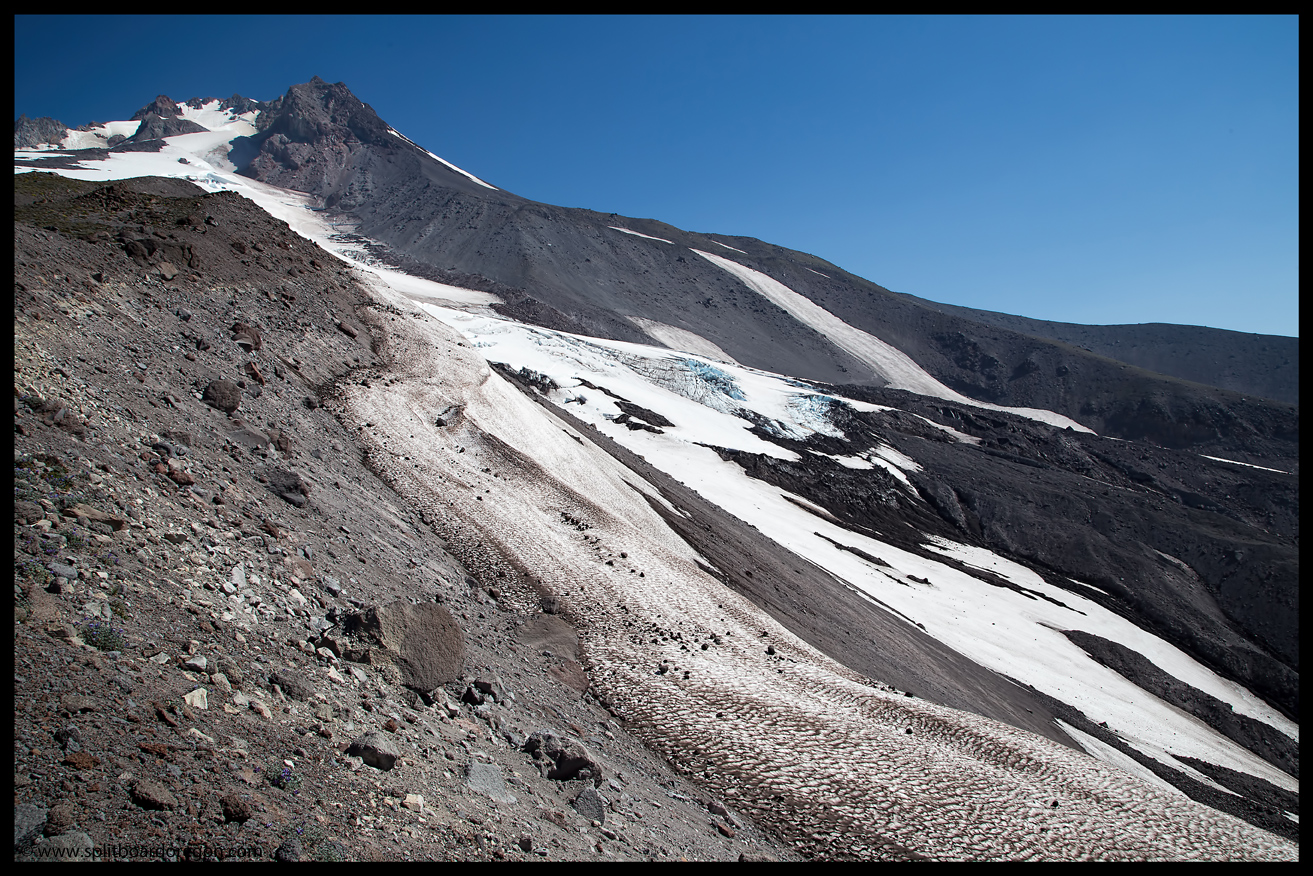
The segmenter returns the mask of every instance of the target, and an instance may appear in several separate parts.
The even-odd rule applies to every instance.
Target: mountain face
[[[46,117],[35,119],[31,119],[21,114],[15,123],[14,149],[28,149],[60,142],[68,131],[67,127],[54,119]]]
[[[437,270],[477,275],[520,292],[505,312],[519,319],[543,312],[572,322],[577,331],[614,339],[653,342],[640,323],[650,321],[698,334],[745,365],[827,382],[885,386],[889,377],[789,314],[689,249],[732,258],[775,279],[849,324],[898,348],[945,385],[975,399],[1002,405],[1053,410],[1107,435],[1205,451],[1261,452],[1273,459],[1297,457],[1297,370],[1282,366],[1286,381],[1277,387],[1268,360],[1246,357],[1247,349],[1196,343],[1216,332],[1176,326],[1176,357],[1155,344],[1156,355],[1130,353],[1146,343],[1127,338],[1127,359],[1114,354],[1123,345],[1112,335],[1093,353],[1055,334],[1016,331],[996,322],[960,318],[940,305],[893,293],[822,260],[755,240],[690,233],[653,220],[636,220],[537,203],[463,179],[399,137],[342,86],[317,81],[294,87],[261,118],[266,130],[258,158],[241,171],[262,181],[314,194],[357,220],[359,232]],[[1233,370],[1253,375],[1195,387],[1163,375],[1210,375],[1189,365],[1191,350],[1207,356],[1206,349],[1224,350]],[[1285,405],[1252,398],[1248,410],[1232,386],[1262,386]],[[1289,340],[1267,339],[1266,343],[1289,350]],[[647,237],[611,233],[615,225]],[[1158,373],[1140,366],[1152,361]]]
[[[888,387],[890,378],[698,253],[713,251],[774,279],[853,326],[877,334],[958,393],[993,404],[1054,410],[1109,437],[1143,441],[1163,450],[1228,453],[1286,464],[1298,460],[1297,407],[1180,380],[1041,336],[955,316],[910,296],[899,296],[820,260],[755,240],[688,233],[664,224],[541,204],[462,179],[401,138],[343,86],[312,79],[266,109],[261,155],[242,172],[321,197],[358,220],[360,234],[389,244],[397,254],[442,271],[478,275],[519,292],[498,308],[515,319],[622,341],[653,342],[645,321],[696,334],[744,365],[849,387]],[[1050,504],[1054,497],[1081,493],[1078,483],[1048,486],[1042,494],[1010,466],[987,476],[971,463],[986,495],[961,488],[976,511],[976,537],[1068,574],[1083,573],[1203,655],[1297,713],[1298,622],[1272,602],[1282,602],[1297,561],[1297,542],[1277,549],[1269,564],[1225,563],[1221,557],[1269,539],[1263,529],[1270,524],[1281,539],[1297,539],[1294,484],[1270,492],[1246,474],[1236,492],[1253,491],[1255,510],[1241,515],[1193,463],[1148,457],[1082,448],[1073,456],[1025,447],[1047,440],[955,405],[955,422],[992,423],[978,434],[1010,455],[1064,470],[1079,481],[1102,468],[1162,504],[1148,511],[1133,507],[1143,496]],[[1180,591],[1176,569],[1142,546],[1159,543],[1167,532],[1191,569],[1203,569],[1221,610],[1158,593]],[[1200,512],[1232,516],[1221,541],[1216,527],[1187,522]],[[1264,643],[1253,655],[1231,632],[1237,625]],[[1120,584],[1129,570],[1139,583],[1134,593]],[[1178,339],[1210,332],[1176,327]],[[966,528],[951,510],[946,516],[956,532]]]
[[[1034,826],[1034,794],[1080,787],[1093,835],[1131,856],[1211,854],[1207,846],[1144,844],[1126,822],[1176,806],[1069,760],[1073,748],[1273,832],[1294,836],[1298,769],[1298,386],[1254,351],[1297,363],[1297,342],[1184,327],[1069,327],[949,307],[894,293],[814,257],[748,238],[687,232],[659,222],[536,203],[498,189],[406,140],[345,88],[314,79],[272,102],[158,99],[134,120],[68,135],[61,149],[16,154],[16,169],[115,175],[111,136],[154,145],[160,175],[185,176],[213,194],[174,191],[178,183],[25,187],[15,195],[18,221],[93,245],[156,278],[169,295],[212,297],[215,282],[263,288],[271,306],[240,322],[315,333],[314,283],[329,254],[283,262],[295,248],[236,233],[240,191],[339,257],[356,262],[373,371],[309,374],[310,362],[262,361],[245,333],[255,372],[308,383],[351,431],[369,468],[437,532],[470,576],[513,604],[550,600],[577,625],[592,692],[676,768],[727,794],[788,837],[817,815],[855,856],[1072,856],[1076,847]],[[320,212],[246,186],[243,176],[314,198]],[[1207,829],[1200,821],[1155,826],[1154,835],[1183,838]],[[1061,771],[1056,783],[1025,771],[1032,761]],[[976,848],[961,830],[1000,837]],[[170,212],[167,199],[197,199]]]

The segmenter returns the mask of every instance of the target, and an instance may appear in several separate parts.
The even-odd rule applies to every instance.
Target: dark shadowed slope
[[[1084,325],[1042,320],[944,304],[928,304],[934,308],[975,321],[1081,347],[1098,354],[1173,377],[1297,405],[1299,401],[1299,338],[1246,333],[1199,326],[1154,323],[1123,325]]]

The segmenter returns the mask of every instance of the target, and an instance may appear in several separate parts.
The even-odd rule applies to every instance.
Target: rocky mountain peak
[[[165,138],[182,134],[203,132],[208,129],[193,121],[176,116],[162,117],[154,113],[149,113],[141,120],[141,124],[133,135],[113,148],[123,151],[158,151],[162,146]]]
[[[57,143],[64,137],[68,129],[64,124],[52,118],[44,117],[30,120],[24,113],[15,122],[15,134],[14,149],[27,149],[50,143]]]
[[[228,110],[237,114],[243,114],[253,110],[262,111],[268,107],[267,103],[243,97],[239,94],[234,93],[231,97],[223,100],[213,97],[194,97],[185,102],[188,107],[199,110],[211,102],[219,102],[220,109]]]
[[[330,84],[315,76],[310,82],[292,86],[285,95],[265,105],[255,125],[262,132],[248,141],[253,158],[242,167],[241,173],[267,183],[319,196],[326,205],[350,209],[364,202],[375,183],[369,169],[380,164],[387,164],[403,153],[423,154],[408,142],[391,134],[389,127],[370,106],[354,96],[344,83]]]
[[[150,114],[164,118],[171,118],[180,116],[180,110],[177,103],[165,95],[159,95],[154,101],[139,110],[131,116],[131,120],[145,120]]]
[[[266,111],[267,124],[263,127],[272,134],[280,134],[295,142],[317,144],[325,140],[334,140],[346,143],[353,141],[374,145],[389,145],[396,140],[388,134],[387,125],[377,115],[372,108],[355,97],[344,83],[330,84],[316,76],[308,83],[293,85],[281,99],[272,103]]]

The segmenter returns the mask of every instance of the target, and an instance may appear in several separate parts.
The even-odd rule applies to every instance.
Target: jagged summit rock
[[[29,149],[48,144],[58,144],[68,132],[67,126],[57,120],[47,117],[29,119],[24,113],[15,122],[14,149]]]
[[[341,82],[329,84],[316,75],[308,83],[291,86],[284,96],[269,103],[259,127],[275,134],[281,134],[298,143],[315,144],[326,138],[337,138],[348,142],[353,140],[372,145],[390,145],[395,138],[388,133],[388,127],[368,104],[363,103]]]
[[[165,117],[152,113],[142,118],[141,124],[133,135],[115,147],[122,151],[158,151],[164,138],[181,134],[204,132],[206,128],[196,122],[176,116]]]
[[[131,120],[143,120],[153,115],[165,118],[179,117],[180,113],[178,104],[166,95],[159,95],[155,100],[140,109],[131,116]]]
[[[229,111],[238,115],[253,111],[263,111],[268,105],[267,103],[243,97],[235,93],[230,98],[222,99],[211,97],[193,97],[186,101],[186,105],[193,109],[200,109],[213,102],[218,102],[220,109]]]
[[[369,188],[366,181],[357,181],[360,165],[371,164],[369,150],[380,150],[387,156],[400,151],[410,144],[388,133],[388,127],[369,106],[355,97],[343,83],[330,85],[316,76],[308,83],[292,86],[285,95],[265,105],[256,122],[262,133],[252,138],[246,149],[258,144],[258,151],[242,172],[264,182],[319,195],[331,204],[354,203],[360,197],[356,192]]]
[[[292,86],[282,97],[263,105],[255,124],[261,133],[234,145],[234,156],[252,156],[239,164],[239,172],[267,183],[322,197],[326,206],[351,211],[369,203],[375,192],[405,179],[430,179],[444,187],[463,190],[488,189],[437,160],[410,141],[396,134],[369,105],[359,100],[344,83],[330,84],[316,76],[309,82]]]

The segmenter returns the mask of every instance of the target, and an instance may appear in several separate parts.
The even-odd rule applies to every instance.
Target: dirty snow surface
[[[733,805],[766,823],[787,821],[840,854],[879,859],[919,856],[951,860],[1109,859],[1298,860],[1297,845],[1188,799],[1106,744],[1072,734],[1089,754],[992,720],[928,703],[857,675],[798,638],[700,567],[701,559],[652,508],[665,502],[656,489],[592,443],[596,431],[618,442],[789,550],[823,565],[852,587],[854,599],[877,598],[965,655],[1075,707],[1138,750],[1181,769],[1180,756],[1195,757],[1297,790],[1295,781],[1189,716],[1097,665],[1055,630],[1081,629],[1134,648],[1171,674],[1297,740],[1299,728],[1250,694],[1124,620],[1066,591],[1056,603],[981,584],[956,569],[859,535],[800,509],[802,500],[746,476],[710,445],[790,458],[796,454],[749,431],[745,412],[783,438],[841,434],[830,415],[835,406],[880,409],[836,398],[796,380],[743,367],[660,324],[648,327],[653,337],[681,350],[577,337],[496,318],[490,295],[415,279],[370,262],[348,228],[334,227],[305,197],[235,175],[226,161],[226,142],[249,132],[250,121],[206,107],[188,115],[212,130],[170,138],[160,153],[115,153],[59,173],[93,181],[145,175],[184,177],[211,191],[237,191],[357,268],[392,315],[379,357],[394,364],[388,378],[341,387],[345,414],[380,471],[440,528],[455,550],[485,558],[481,575],[529,580],[562,598],[563,611],[577,624],[593,687],[651,746]],[[719,256],[699,253],[831,338],[901,388],[976,405],[935,382],[903,354],[846,324],[767,277]],[[1010,579],[1019,590],[1058,596],[1058,591],[1028,570],[978,548],[939,540],[935,552]],[[548,398],[587,425],[581,432],[523,394],[489,367],[491,361],[534,370],[556,382]],[[891,447],[836,458],[849,467],[879,467],[902,479],[921,464]],[[661,416],[659,431],[625,426],[617,396]],[[91,139],[128,130],[125,123],[109,123]],[[1072,424],[1036,410],[1027,414],[1060,427]],[[888,563],[877,568],[837,542]]]
[[[361,433],[392,482],[462,543],[477,543],[495,552],[506,571],[526,570],[565,599],[565,610],[578,622],[594,686],[656,749],[756,816],[787,810],[841,850],[876,859],[913,853],[941,859],[1278,859],[1298,856],[1294,845],[1072,749],[994,721],[915,700],[864,680],[784,630],[776,621],[699,569],[697,555],[667,527],[644,497],[658,495],[650,486],[487,368],[485,356],[506,355],[497,340],[511,337],[526,355],[541,346],[556,347],[557,374],[592,366],[590,382],[616,390],[625,369],[654,375],[645,396],[637,379],[623,387],[639,405],[661,397],[660,413],[697,435],[723,434],[733,416],[724,400],[755,400],[781,416],[782,428],[799,428],[814,414],[771,375],[696,362],[669,351],[565,336],[423,304],[430,319],[399,320],[385,352],[398,363],[391,385],[348,386],[348,410],[369,427]],[[704,450],[669,439],[680,476],[719,496],[759,525],[778,515],[777,531],[793,529],[782,503]],[[629,431],[605,420],[605,393],[585,391],[581,409],[597,413],[599,430]],[[899,562],[948,585],[950,569]],[[1140,724],[1127,720],[1127,733],[1148,733],[1157,714]],[[920,609],[947,624],[951,609]],[[1015,606],[998,606],[991,617],[1006,617]],[[740,429],[739,444],[761,441]]]

